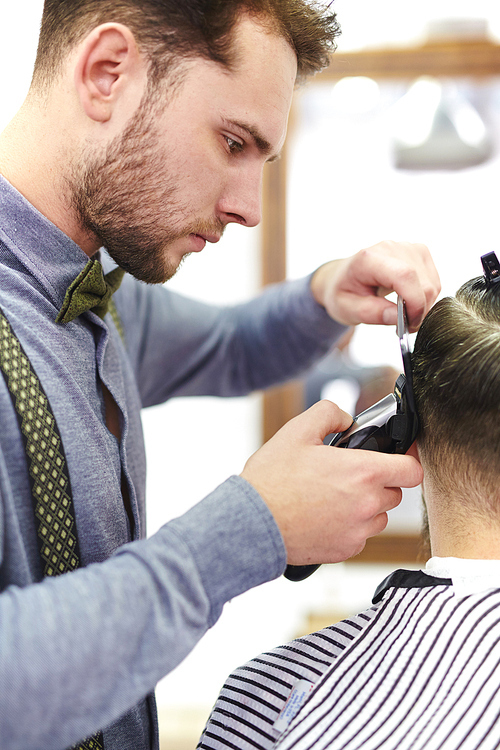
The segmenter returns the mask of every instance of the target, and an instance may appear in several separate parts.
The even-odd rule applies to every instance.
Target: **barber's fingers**
[[[326,436],[332,433],[341,432],[348,429],[353,421],[353,417],[329,400],[323,399],[287,423],[280,431],[286,439],[300,440],[313,444],[322,444]]]
[[[399,505],[402,499],[402,488],[418,486],[422,482],[423,472],[421,465],[414,455],[410,456],[389,455],[367,451],[357,451],[354,448],[353,453],[364,454],[365,464],[368,474],[364,479],[358,476],[361,486],[371,486],[374,491],[372,498],[367,495],[367,501],[363,505],[365,525],[361,522],[359,529],[361,535],[364,539],[378,535],[386,528],[389,518],[388,513]],[[345,450],[350,453],[350,448]],[[364,546],[364,541],[359,550]]]
[[[383,480],[385,488],[399,488],[404,487],[409,488],[418,486],[422,482],[423,476],[423,470],[421,465],[417,458],[411,455],[387,454],[368,451],[363,452],[370,455],[370,460],[376,464],[376,469],[372,466],[372,470],[377,471],[379,477]]]
[[[384,512],[379,514],[373,519],[372,527],[372,531],[366,534],[366,538],[374,537],[384,531],[387,526],[389,518],[388,513]]]
[[[385,294],[394,291],[405,299],[409,323],[411,330],[417,330],[425,315],[434,302],[441,289],[439,276],[427,247],[417,243],[404,243],[384,242],[361,252],[357,265],[358,281],[365,287],[373,286],[378,292],[374,295],[368,295],[366,299],[361,301],[361,315],[365,318],[385,324],[395,324],[397,319],[396,305],[380,296],[379,289]]]
[[[327,264],[319,269],[313,277],[312,288],[318,301],[322,303],[333,318],[347,325],[360,323],[391,325],[396,324],[397,312],[395,304],[379,295],[395,291],[405,299],[410,328],[415,331],[440,292],[439,276],[426,246],[412,243],[400,243],[388,241],[362,250],[349,258]]]
[[[335,451],[336,457],[331,459],[331,470],[333,471],[337,463],[341,463],[345,475],[360,483],[375,487],[379,487],[389,490],[398,490],[402,487],[414,487],[420,484],[423,478],[423,469],[417,458],[412,455],[387,454],[373,451],[346,448],[338,448],[330,446],[323,446],[325,459],[328,460],[328,452]]]
[[[290,564],[306,564],[310,562],[338,562],[360,552],[368,537],[380,532],[387,523],[386,514],[401,501],[401,487],[414,486],[420,482],[423,474],[418,460],[411,456],[388,455],[369,451],[338,448],[323,444],[324,435],[349,428],[352,421],[350,416],[329,401],[321,401],[288,423],[270,440],[248,459],[241,475],[256,489],[267,504],[281,531]]]
[[[373,515],[397,507],[401,498],[400,487],[414,487],[422,482],[423,471],[417,457],[408,455],[390,455],[376,452],[332,447],[323,443],[324,438],[331,433],[345,431],[352,423],[352,417],[329,400],[322,400],[297,417],[289,421],[276,434],[258,453],[264,458],[266,454],[275,453],[276,459],[288,464],[295,461],[291,470],[298,470],[303,460],[302,470],[313,473],[317,480],[330,484],[336,493],[354,494],[356,487],[363,488],[363,496],[374,499],[375,503],[379,502],[377,492],[383,495],[383,506],[374,506]],[[364,504],[361,497],[358,504]],[[315,445],[315,452],[310,452]]]

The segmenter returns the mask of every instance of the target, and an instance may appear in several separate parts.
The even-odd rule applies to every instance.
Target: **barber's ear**
[[[127,89],[131,85],[135,85],[139,72],[143,69],[142,60],[133,35],[128,27],[115,23],[108,23],[95,28],[84,41],[80,48],[74,75],[75,87],[86,115],[95,122],[106,122],[110,119],[117,100]]]

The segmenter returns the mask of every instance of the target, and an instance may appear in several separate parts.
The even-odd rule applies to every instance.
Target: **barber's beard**
[[[179,197],[179,179],[168,173],[165,154],[154,126],[154,109],[149,109],[136,115],[123,133],[112,141],[103,155],[84,154],[79,164],[74,164],[69,182],[72,206],[82,227],[97,238],[117,264],[136,278],[147,283],[163,283],[174,275],[181,262],[168,257],[168,248],[173,242],[191,234],[206,235],[221,235],[225,226],[218,220],[195,220],[187,226],[181,226],[189,212],[189,207],[181,204]]]

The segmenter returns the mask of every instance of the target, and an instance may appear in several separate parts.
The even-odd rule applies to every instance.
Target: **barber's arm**
[[[326,353],[345,330],[345,326],[363,322],[396,324],[396,306],[376,294],[393,289],[404,295],[412,328],[417,325],[439,291],[439,280],[428,251],[424,246],[399,243],[382,243],[349,258],[325,264],[310,277],[268,287],[256,298],[235,306],[217,307],[175,293],[164,287],[146,287],[127,277],[115,297],[127,336],[127,350],[136,370],[143,406],[161,403],[172,397],[203,395],[235,396],[261,389],[300,375]]]

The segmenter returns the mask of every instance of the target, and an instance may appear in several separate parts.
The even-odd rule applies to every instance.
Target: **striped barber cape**
[[[201,750],[290,750],[438,750],[500,748],[500,587],[459,596],[450,579],[427,575],[421,571],[396,571],[377,588],[373,607],[360,614],[259,656],[234,672],[224,686],[210,716],[198,746]]]

